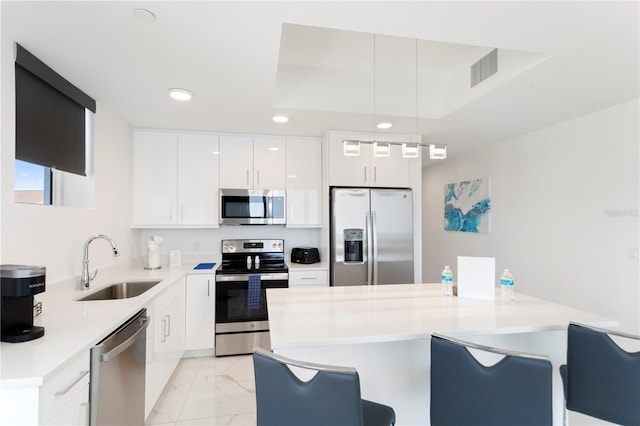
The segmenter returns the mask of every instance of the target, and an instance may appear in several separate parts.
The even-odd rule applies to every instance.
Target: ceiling
[[[22,2],[1,1],[2,35],[17,42],[98,101],[98,115],[104,106],[135,127],[308,136],[318,136],[328,129],[372,132],[375,121],[384,118],[395,123],[390,132],[420,132],[424,142],[448,145],[449,158],[487,143],[493,143],[589,113],[639,96],[640,55],[639,2],[614,2],[481,2],[396,2],[306,2],[122,1]],[[468,65],[496,47],[500,53],[500,71],[473,89],[455,89],[455,78],[468,78]],[[196,94],[189,103],[174,102],[166,95],[169,87],[185,87]],[[134,8],[145,8],[156,14],[156,21],[148,24],[134,17]],[[287,113],[291,119],[286,125],[270,121],[275,112]]]

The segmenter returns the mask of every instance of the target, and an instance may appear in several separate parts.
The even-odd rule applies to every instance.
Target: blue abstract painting
[[[455,231],[477,233],[490,233],[490,216],[491,208],[490,185],[490,179],[486,178],[479,178],[481,179],[469,180],[445,185],[444,229],[450,231]]]

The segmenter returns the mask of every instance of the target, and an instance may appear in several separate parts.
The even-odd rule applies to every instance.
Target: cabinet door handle
[[[364,166],[364,182],[366,185],[367,181],[367,166]]]
[[[246,183],[249,187],[250,184],[249,175],[249,169],[247,169],[246,172]]]
[[[299,279],[304,280],[315,280],[318,278],[314,277],[302,277]]]
[[[256,186],[259,186],[260,184],[260,174],[258,169],[257,172],[257,177]]]
[[[167,332],[166,334],[167,326],[167,316],[166,316],[162,318],[162,332],[161,343],[162,343],[166,342]]]
[[[169,217],[169,221],[172,222],[173,212],[173,207],[170,207]]]
[[[377,181],[377,168],[378,167],[374,166],[374,178],[373,180],[375,184]]]
[[[171,335],[171,316],[169,315],[167,315],[167,328],[168,332],[166,336],[166,337],[170,337]]]
[[[181,204],[181,221],[184,221],[184,204]]]
[[[63,390],[54,393],[55,396],[60,396],[64,395],[68,392],[89,373],[89,370],[85,370],[81,372],[80,372],[78,377]]]
[[[207,283],[207,295],[209,298],[210,294],[210,281],[208,278]]]
[[[90,402],[84,402],[80,405],[86,409],[83,411],[85,415],[84,419],[83,419],[81,424],[84,425],[88,425],[90,420]]]

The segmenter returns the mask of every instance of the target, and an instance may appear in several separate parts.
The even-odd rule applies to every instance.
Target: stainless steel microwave
[[[220,189],[219,218],[219,223],[226,225],[257,225],[286,224],[286,213],[285,190],[237,189]]]

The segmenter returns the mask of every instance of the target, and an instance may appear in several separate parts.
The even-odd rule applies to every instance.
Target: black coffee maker
[[[0,293],[1,297],[0,314],[0,340],[4,342],[24,342],[36,339],[44,335],[44,327],[33,326],[34,295],[45,291],[45,284],[46,268],[39,266],[13,265],[0,265]]]

